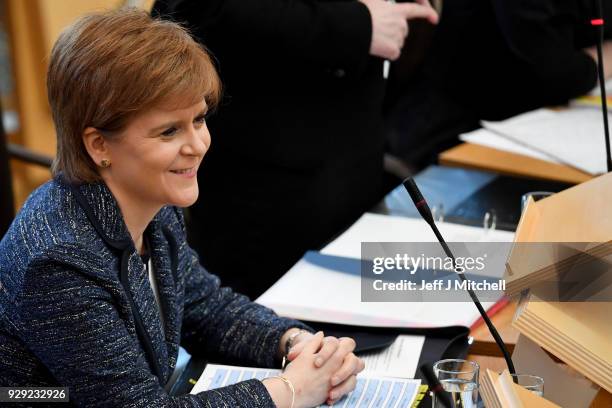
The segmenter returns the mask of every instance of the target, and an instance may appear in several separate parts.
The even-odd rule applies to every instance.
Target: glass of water
[[[538,376],[525,374],[512,374],[513,381],[524,388],[539,396],[543,396],[544,382],[543,378]]]
[[[478,400],[478,390],[479,366],[476,362],[459,359],[447,359],[436,362],[433,366],[434,372],[442,387],[442,391],[433,397],[433,408],[476,408]]]

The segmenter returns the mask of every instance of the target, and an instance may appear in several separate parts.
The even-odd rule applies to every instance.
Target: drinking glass
[[[526,389],[538,395],[539,396],[543,396],[544,385],[544,381],[541,377],[533,375],[525,374],[513,374],[512,377],[514,382]]]
[[[443,408],[447,406],[450,408],[476,408],[478,400],[478,388],[479,366],[476,362],[459,359],[447,359],[436,362],[433,367],[436,376],[442,387],[442,390],[433,396],[433,408]],[[447,401],[446,405],[444,400]]]

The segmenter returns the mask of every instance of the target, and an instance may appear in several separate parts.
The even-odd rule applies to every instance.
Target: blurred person
[[[440,24],[436,27],[435,37],[422,68],[403,89],[403,96],[396,101],[386,115],[388,148],[391,153],[418,168],[436,161],[437,153],[458,143],[458,134],[478,128],[480,120],[502,120],[540,107],[566,104],[569,100],[588,93],[597,85],[596,51],[595,47],[597,36],[590,19],[597,17],[596,2],[589,0],[541,0],[537,1],[497,0],[455,0],[443,2]],[[612,30],[605,29],[604,55],[605,77],[612,78]],[[612,2],[602,1],[604,17],[612,18]]]
[[[284,318],[230,290],[201,266],[194,251],[186,244],[182,208],[190,205],[198,198],[197,170],[212,143],[205,116],[219,100],[220,82],[207,53],[177,24],[151,19],[146,12],[131,9],[84,16],[63,31],[53,48],[47,78],[48,94],[58,138],[54,178],[32,193],[0,243],[0,387],[68,387],[71,405],[82,407],[291,407],[310,407],[335,401],[353,389],[364,363],[353,354],[355,341],[313,334],[300,322]],[[251,365],[271,367],[285,354],[291,362],[281,378],[253,379],[196,395],[171,396],[166,392],[181,344],[190,354]]]
[[[208,120],[211,131],[220,135],[200,171],[202,198],[189,210],[189,241],[200,254],[203,265],[234,288],[255,298],[269,287],[310,249],[318,249],[382,199],[383,156],[382,107],[386,84],[383,75],[383,60],[398,59],[408,31],[408,20],[423,18],[435,23],[438,16],[426,0],[396,4],[381,0],[208,0],[157,0],[152,13],[186,24],[197,40],[213,52],[225,89],[225,97],[220,110]]]

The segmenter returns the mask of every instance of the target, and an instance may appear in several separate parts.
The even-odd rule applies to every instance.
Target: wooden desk
[[[493,324],[494,324],[507,347],[509,352],[512,353],[519,336],[519,332],[512,325],[512,320],[517,307],[517,303],[513,301],[490,318]],[[470,353],[484,356],[503,357],[487,327],[484,322],[470,332],[474,340],[470,349]]]
[[[506,367],[505,360],[501,357],[501,353],[497,347],[484,322],[470,333],[475,340],[470,349],[470,353],[467,357],[468,360],[477,362],[480,366],[481,374],[488,368],[501,373]],[[491,319],[508,348],[511,354],[519,336],[519,332],[512,327],[512,319],[516,310],[517,302],[511,302],[503,309],[494,315]],[[607,408],[612,407],[612,395],[603,389],[601,389],[589,408]]]
[[[468,360],[477,362],[479,364],[482,377],[482,373],[487,368],[501,373],[506,367],[504,359],[500,357],[483,356],[474,354],[469,354],[467,358]],[[589,408],[608,408],[612,407],[612,394],[601,388]]]
[[[480,145],[468,143],[463,143],[441,153],[438,157],[440,165],[471,168],[481,170],[491,171],[512,176],[524,177],[557,181],[577,184],[591,179],[593,176],[589,174],[568,166],[553,163],[513,153],[503,151]]]

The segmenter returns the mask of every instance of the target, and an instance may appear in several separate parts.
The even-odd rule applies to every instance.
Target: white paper
[[[388,347],[383,350],[359,354],[359,357],[364,360],[365,364],[364,374],[379,376],[395,377],[402,378],[414,378],[417,368],[420,356],[425,340],[425,336],[411,335],[399,335],[395,341]]]
[[[422,219],[366,213],[346,231],[320,252],[324,254],[354,258],[361,258],[361,242],[438,242],[429,225]],[[497,230],[491,231],[480,228],[444,222],[437,225],[446,242],[512,242],[515,234],[511,232]]]
[[[461,141],[484,146],[537,159],[559,164],[559,160],[549,155],[524,145],[518,143],[506,137],[498,135],[498,134],[486,129],[482,128],[466,134],[462,134],[458,137]]]
[[[314,264],[302,259],[256,301],[272,309],[279,315],[304,320],[363,326],[430,328],[456,325],[471,326],[480,316],[478,311],[472,303],[464,302],[361,302],[361,274],[348,274]],[[361,242],[436,242],[435,236],[425,221],[418,219],[382,215],[366,213],[343,234],[321,251],[322,254],[357,259],[361,258]],[[506,231],[488,231],[478,228],[448,223],[440,223],[439,229],[448,242],[512,242],[514,234]],[[492,306],[494,302],[482,302],[485,310]],[[488,275],[495,276],[494,271],[487,271]],[[499,270],[499,277],[503,276],[503,271]]]
[[[478,311],[472,303],[464,302],[361,302],[361,275],[343,273],[314,264],[302,259],[288,272],[259,298],[255,301],[272,309],[279,315],[303,320],[362,326],[385,327],[403,327],[422,328],[443,327],[456,325],[471,326],[480,316]],[[492,306],[493,302],[481,302],[485,310]]]
[[[353,408],[369,407],[386,408],[402,408],[411,407],[418,395],[420,380],[382,377],[378,377],[367,374],[359,374],[356,389],[336,403],[334,407]],[[193,394],[233,384],[242,381],[255,378],[260,379],[281,374],[280,370],[265,369],[208,364],[190,394]],[[320,408],[329,406],[325,404]]]
[[[482,122],[484,127],[525,146],[551,156],[563,163],[594,175],[606,172],[606,154],[602,115],[598,110],[576,107],[556,111],[545,109],[538,109],[501,122]]]

